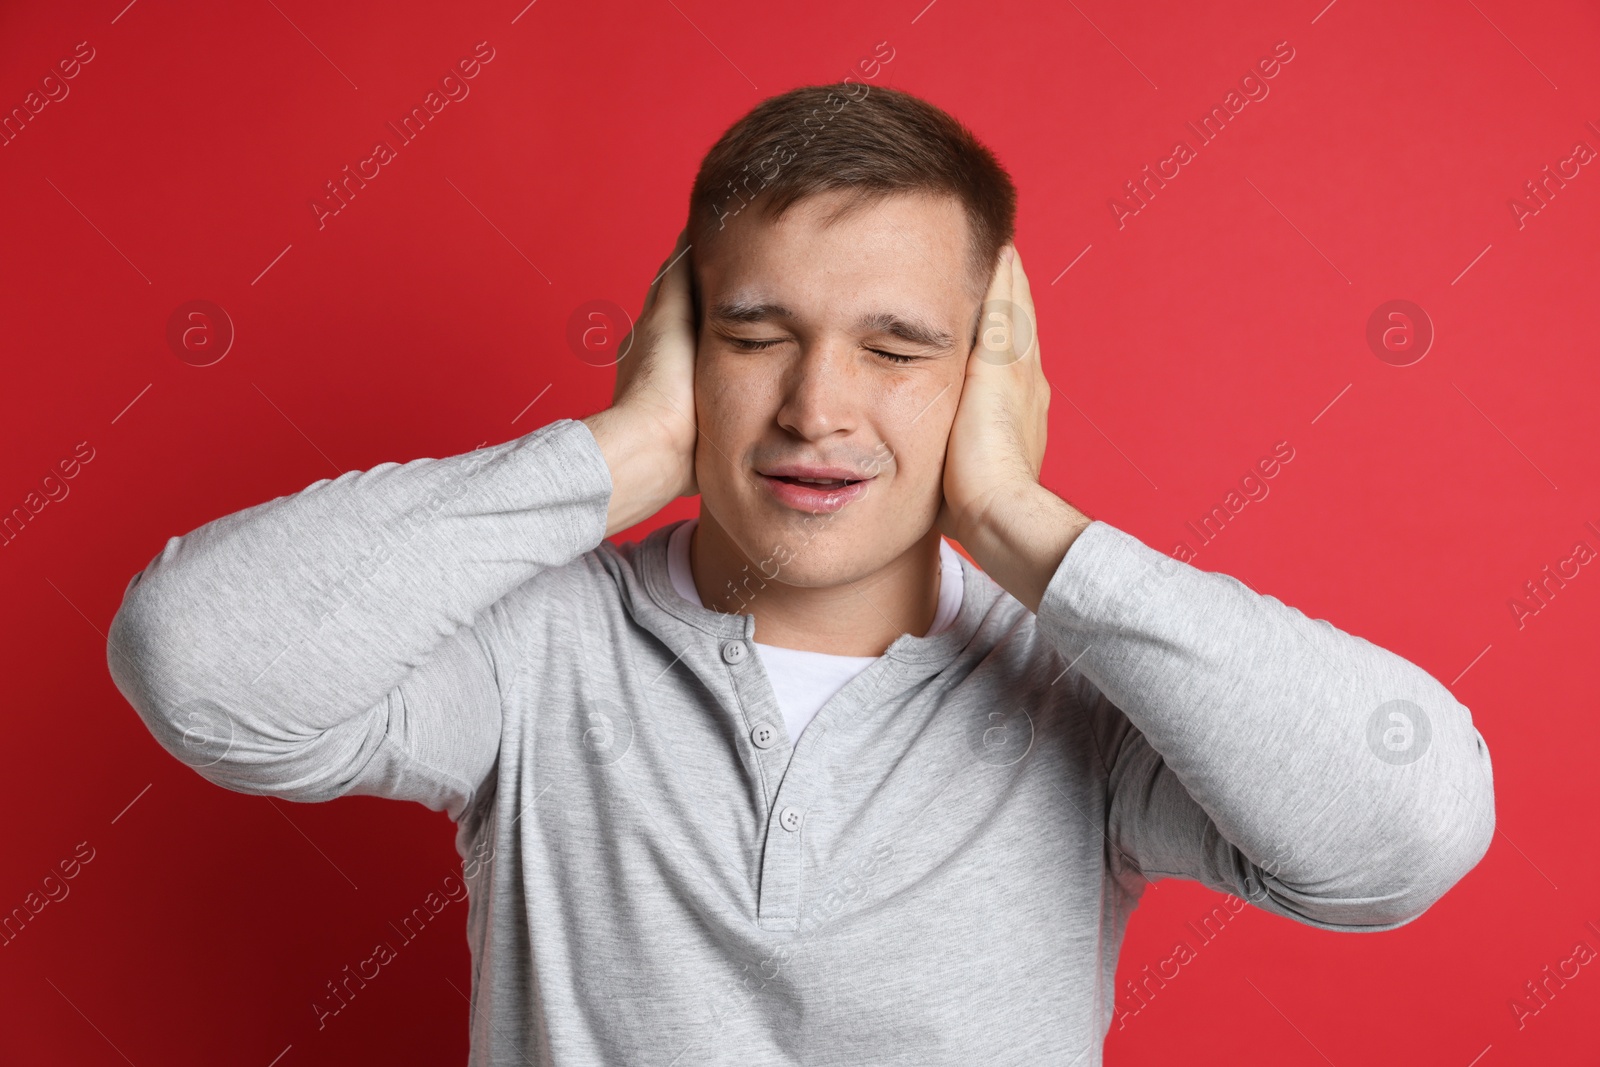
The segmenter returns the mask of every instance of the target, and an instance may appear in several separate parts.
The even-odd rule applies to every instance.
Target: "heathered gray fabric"
[[[470,892],[472,1065],[1095,1065],[1112,1016],[1118,944],[1147,879],[1187,877],[1313,927],[1382,931],[1414,919],[1481,858],[1494,827],[1490,758],[1464,707],[1418,666],[1226,577],[1180,563],[1102,521],[1081,533],[1050,582],[1037,618],[964,560],[964,604],[951,630],[931,638],[904,636],[824,707],[793,748],[757,655],[724,651],[754,638],[754,619],[686,604],[669,586],[665,530],[619,548],[603,541],[610,474],[586,425],[563,419],[519,439],[462,455],[354,471],[175,536],[130,585],[111,629],[108,659],[115,682],[163,746],[222,787],[305,802],[365,793],[418,801],[453,818]],[[1413,701],[1413,748],[1391,752],[1370,727],[1383,704]]]

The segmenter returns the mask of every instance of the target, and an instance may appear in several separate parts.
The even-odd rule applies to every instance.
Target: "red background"
[[[1581,1],[1188,5],[901,3],[579,2],[333,5],[290,0],[234,5],[109,1],[0,15],[0,108],[12,109],[82,40],[96,56],[0,153],[5,387],[0,403],[0,509],[16,508],[84,440],[95,456],[0,552],[4,605],[6,818],[0,912],[18,906],[83,841],[95,850],[69,886],[0,951],[0,1060],[8,1064],[463,1062],[469,963],[459,903],[320,1032],[310,1001],[459,865],[444,815],[364,797],[307,807],[220,791],[161,751],[108,679],[103,634],[128,581],[172,535],[347,469],[464,451],[605,405],[613,372],[586,365],[565,344],[567,318],[582,302],[609,298],[634,312],[682,223],[694,167],[720,131],[762,98],[799,84],[838,80],[887,40],[894,57],[874,78],[944,105],[993,146],[1020,186],[1019,244],[1036,293],[1047,372],[1057,386],[1045,482],[1089,512],[1168,551],[1277,441],[1296,456],[1195,560],[1408,657],[1451,686],[1491,745],[1500,828],[1482,864],[1420,920],[1394,933],[1337,936],[1249,909],[1108,1041],[1110,1065],[1261,1059],[1276,1064],[1554,1064],[1594,1057],[1600,966],[1587,966],[1519,1028],[1510,1001],[1581,941],[1600,950],[1594,644],[1600,621],[1600,574],[1589,564],[1520,629],[1508,602],[1581,540],[1600,550],[1595,314],[1600,165],[1589,164],[1521,227],[1507,202],[1581,140],[1600,148],[1600,13]],[[1295,50],[1270,87],[1120,230],[1107,202],[1283,39]],[[320,231],[309,203],[482,40],[496,51],[470,88]],[[1146,897],[1123,948],[1122,978],[1161,961],[1220,897],[1170,881]],[[1392,367],[1367,347],[1367,317],[1395,297],[1419,303],[1438,335],[1420,363]],[[167,318],[193,298],[220,304],[238,333],[225,359],[197,368],[167,346]]]

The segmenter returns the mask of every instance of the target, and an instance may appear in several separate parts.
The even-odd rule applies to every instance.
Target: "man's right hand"
[[[676,497],[698,493],[693,466],[697,433],[693,383],[696,344],[685,228],[647,293],[643,310],[622,346],[611,407],[583,419],[598,443],[612,474],[613,492],[607,516],[607,537],[649,518]]]

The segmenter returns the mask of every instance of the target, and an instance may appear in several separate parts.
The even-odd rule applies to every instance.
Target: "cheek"
[[[761,434],[767,409],[763,382],[751,380],[749,375],[732,374],[713,357],[697,364],[695,380],[696,417],[699,434],[697,445],[697,467],[723,469],[738,465]]]
[[[941,490],[946,437],[938,431],[938,424],[932,411],[908,429],[891,438],[890,442],[896,458],[895,480],[898,491],[919,497],[935,494]]]
[[[885,430],[897,431],[896,435],[903,446],[920,456],[932,453],[941,456],[959,403],[962,380],[942,378],[912,383],[902,383],[899,389],[885,392],[876,398],[875,409],[883,414]]]
[[[741,416],[740,393],[739,383],[731,379],[726,368],[714,358],[702,359],[696,366],[695,389],[697,424],[702,431],[709,434],[731,428]],[[714,437],[720,444],[721,436]]]
[[[942,492],[942,474],[949,431],[954,413],[959,382],[947,388],[941,383],[931,388],[905,389],[896,393],[880,395],[876,406],[882,438],[893,455],[896,491],[918,497],[934,496]]]

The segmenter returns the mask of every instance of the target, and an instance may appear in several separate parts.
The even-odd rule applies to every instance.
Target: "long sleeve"
[[[1041,633],[1070,664],[1081,705],[1090,717],[1108,778],[1106,831],[1111,868],[1131,893],[1162,876],[1188,877],[1314,927],[1361,930],[1392,928],[1416,918],[1480,860],[1495,830],[1490,756],[1467,711],[1437,679],[1395,654],[1252,590],[1236,580],[1179,562],[1098,520],[1078,535],[1046,589],[1037,617]]]
[[[499,747],[501,692],[517,668],[500,600],[518,586],[600,544],[612,485],[609,470],[586,424],[562,419],[514,440],[452,457],[379,464],[214,520],[168,543],[129,584],[109,630],[108,663],[113,680],[163,747],[212,782],[237,791],[311,802],[356,793],[415,800],[458,819],[493,768]]]

